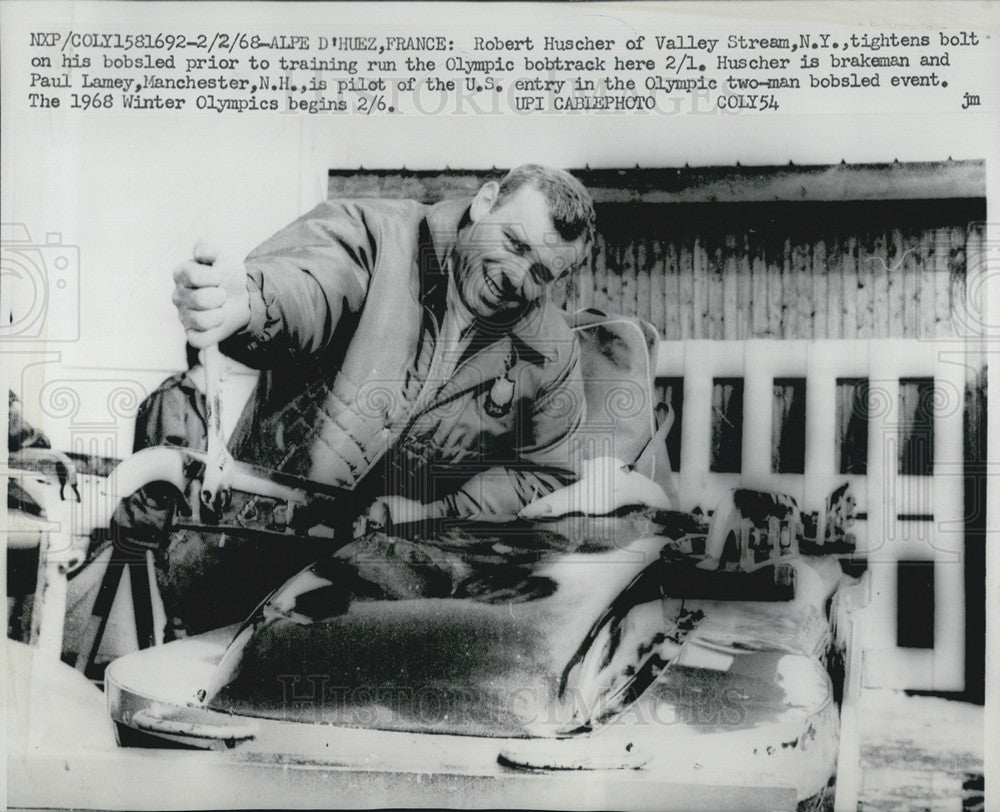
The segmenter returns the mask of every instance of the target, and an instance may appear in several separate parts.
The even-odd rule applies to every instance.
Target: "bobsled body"
[[[843,579],[834,559],[793,557],[780,565],[794,570],[795,595],[791,600],[729,601],[671,596],[676,550],[691,535],[682,514],[644,511],[617,518],[574,517],[544,524],[466,525],[421,540],[376,536],[308,567],[272,594],[245,623],[128,655],[110,664],[106,674],[108,701],[121,743],[226,750],[230,759],[351,768],[496,776],[525,770],[545,776],[564,770],[629,771],[632,780],[681,785],[792,787],[799,801],[820,796],[834,772],[838,726],[831,679],[825,667],[832,636],[825,606]]]

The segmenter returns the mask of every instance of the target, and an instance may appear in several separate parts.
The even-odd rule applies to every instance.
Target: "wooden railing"
[[[864,682],[869,686],[962,691],[965,681],[963,410],[966,378],[965,345],[951,341],[879,340],[783,341],[779,340],[660,342],[655,369],[658,381],[683,381],[679,401],[680,460],[673,460],[682,507],[711,509],[725,491],[738,485],[778,491],[794,496],[803,510],[821,510],[826,496],[842,482],[849,481],[857,501],[858,554],[867,558],[871,594],[863,625]],[[844,398],[837,389],[866,381],[859,417],[867,428],[867,446],[845,471]],[[781,405],[790,378],[804,397],[805,418],[798,449],[791,431],[792,460],[776,440],[788,413]],[[713,454],[713,422],[741,420],[740,458],[735,466]],[[742,415],[720,414],[712,394],[719,378],[742,383]],[[923,418],[911,407],[915,392],[926,396],[920,406],[929,412]],[[922,442],[925,459],[912,460],[913,440]]]

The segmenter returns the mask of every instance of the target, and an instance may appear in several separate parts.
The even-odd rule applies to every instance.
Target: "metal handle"
[[[204,348],[201,352],[201,361],[206,377],[207,457],[206,467],[201,492],[202,503],[212,509],[224,506],[228,501],[228,471],[232,459],[227,450],[222,427],[221,388],[224,371],[224,363],[217,343]]]

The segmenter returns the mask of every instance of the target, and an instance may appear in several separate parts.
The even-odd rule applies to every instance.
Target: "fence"
[[[858,501],[858,553],[869,560],[871,599],[865,636],[865,678],[869,685],[959,691],[965,688],[965,627],[963,423],[966,358],[964,346],[950,341],[874,340],[780,341],[664,341],[658,346],[657,375],[663,394],[672,399],[678,415],[671,448],[683,508],[711,508],[726,489],[739,485],[783,492],[794,496],[803,510],[821,510],[826,496],[842,482],[849,481]]]

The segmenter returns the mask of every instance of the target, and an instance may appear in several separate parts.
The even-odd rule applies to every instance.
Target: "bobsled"
[[[102,677],[108,712],[121,752],[157,752],[158,774],[176,758],[179,770],[211,769],[213,779],[231,774],[255,789],[239,805],[272,805],[277,790],[302,793],[282,803],[350,804],[360,782],[379,788],[378,805],[425,805],[458,788],[462,805],[564,806],[567,788],[602,788],[581,805],[687,809],[820,808],[829,802],[837,765],[841,645],[829,613],[837,593],[850,582],[834,553],[850,549],[850,498],[839,490],[813,514],[804,514],[788,496],[737,489],[709,514],[674,511],[620,459],[592,466],[618,496],[595,507],[585,478],[505,521],[438,521],[352,533],[336,527],[329,550],[265,597],[244,622],[135,651],[110,662]],[[238,490],[284,504],[282,529],[269,528],[277,543],[296,543],[320,507],[333,513],[344,494],[309,481],[233,461],[218,441],[217,408],[210,401],[208,451],[160,447],[137,452],[108,477],[103,507],[63,521],[64,548],[78,551],[94,527],[108,522],[117,500],[152,482],[168,483],[210,512]],[[193,806],[213,806],[219,798],[191,789]],[[51,608],[34,637],[53,640]],[[80,563],[76,554],[56,570],[61,577]],[[136,756],[129,764],[144,776],[149,762]],[[46,595],[65,601],[59,581]]]
[[[839,719],[827,660],[834,644],[826,606],[844,580],[838,562],[828,557],[802,556],[775,537],[778,557],[752,571],[790,572],[791,594],[742,597],[678,594],[676,572],[713,559],[710,539],[752,526],[763,537],[772,529],[757,516],[716,511],[711,522],[686,514],[633,505],[606,516],[576,515],[543,522],[445,523],[415,531],[372,532],[300,572],[266,598],[244,623],[133,653],[111,663],[104,676],[108,705],[120,745],[222,751],[237,761],[351,769],[454,773],[488,779],[515,773],[540,777],[570,771],[622,775],[639,785],[686,787],[676,800],[682,808],[700,788],[790,787],[803,807],[821,803],[835,770]],[[403,576],[385,561],[403,562]]]
[[[513,776],[527,785],[571,772],[626,782],[633,792],[656,791],[660,807],[743,806],[754,789],[775,791],[765,805],[783,797],[806,809],[823,803],[835,772],[838,736],[833,631],[827,609],[846,578],[835,556],[802,553],[817,543],[803,534],[824,524],[801,514],[793,500],[766,492],[735,491],[707,517],[626,501],[602,516],[575,510],[568,515],[490,523],[447,521],[369,532],[304,569],[268,596],[245,622],[128,654],[111,662],[103,676],[107,705],[119,746],[214,752],[232,765],[281,765],[281,770],[380,771],[412,775],[446,773],[489,784]],[[154,480],[172,482],[182,494],[201,483],[211,459],[186,449],[156,448],[133,455],[111,479],[119,496]],[[293,509],[315,497],[306,484],[234,463],[225,486],[280,497]],[[697,573],[763,579],[741,594],[690,585]],[[825,535],[843,540],[843,493],[831,522]],[[67,525],[82,534],[87,522]]]

